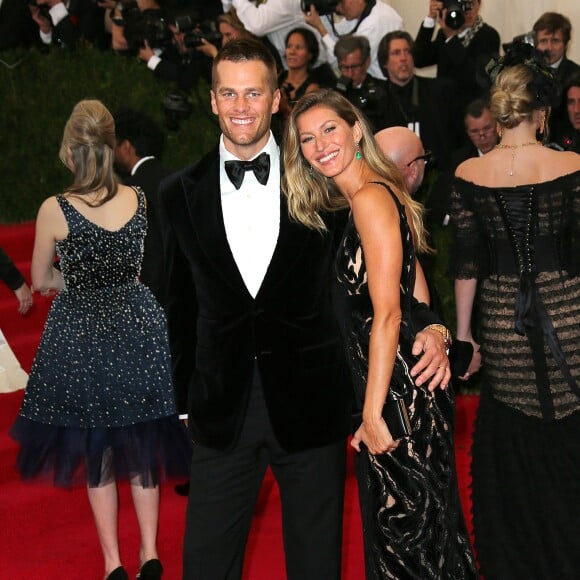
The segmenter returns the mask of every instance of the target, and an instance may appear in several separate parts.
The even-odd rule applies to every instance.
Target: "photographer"
[[[429,0],[429,15],[424,19],[415,41],[414,55],[415,65],[419,68],[437,64],[437,77],[452,79],[456,85],[458,106],[463,108],[472,100],[481,96],[484,91],[478,81],[478,72],[484,77],[483,71],[490,58],[500,52],[500,38],[497,31],[485,23],[479,14],[481,0],[449,0],[443,1]],[[462,24],[449,18],[453,3],[465,20]],[[440,27],[433,41],[432,38],[436,23]]]
[[[388,126],[388,116],[387,112],[389,98],[386,81],[371,76],[368,71],[370,64],[370,45],[367,37],[351,35],[340,38],[335,45],[334,52],[341,75],[336,84],[336,90],[340,92],[355,106],[362,111],[370,123],[374,133]]]
[[[136,0],[138,1],[118,2],[112,14],[112,26],[113,49],[128,55],[136,54],[156,76],[177,83],[181,89],[189,92],[196,84],[199,76],[209,79],[211,75],[211,63],[202,53],[195,50],[195,46],[201,46],[200,34],[193,30],[198,24],[193,24],[195,17],[182,17],[181,22],[186,21],[191,24],[191,29],[186,33],[168,17],[167,13],[157,0]]]
[[[250,0],[222,0],[224,13],[233,7],[246,30],[255,36],[270,43],[277,51],[276,65],[281,66],[285,57],[285,44],[288,33],[295,28],[304,26],[304,17],[301,9],[300,0],[269,0],[265,2],[257,2]],[[319,44],[319,56],[314,66],[319,67],[327,62],[326,51],[321,41],[320,36],[317,31],[313,29]]]
[[[31,0],[29,4],[30,13],[34,21],[38,24],[41,41],[46,45],[54,44],[71,49],[75,47],[81,37],[103,50],[108,47],[110,41],[106,33],[104,21],[105,13],[103,6],[92,0],[78,0],[74,2],[57,0]]]
[[[336,6],[336,13],[344,18],[335,24],[332,15],[328,15],[323,20],[316,7],[317,3],[313,1],[303,20],[317,29],[327,50],[330,64],[337,65],[336,60],[332,60],[330,55],[334,55],[334,48],[340,37],[350,35],[365,36],[370,42],[370,62],[369,71],[372,76],[379,79],[385,79],[377,60],[378,45],[384,34],[394,30],[401,30],[403,26],[402,18],[392,7],[380,0],[341,0]]]
[[[537,49],[543,52],[549,65],[557,72],[558,79],[564,84],[569,80],[569,77],[580,72],[580,66],[576,63],[567,58],[566,52],[571,38],[572,26],[570,21],[566,16],[553,12],[546,12],[536,21],[533,27],[533,31],[535,35],[535,45]]]
[[[407,31],[394,31],[385,35],[379,44],[378,57],[384,73],[388,80],[389,105],[387,122],[389,126],[397,125],[409,128],[419,136],[426,148],[432,151],[435,157],[434,163],[441,167],[446,163],[449,152],[458,145],[459,124],[459,115],[453,100],[455,86],[447,79],[418,77],[415,73],[413,54],[413,39]]]

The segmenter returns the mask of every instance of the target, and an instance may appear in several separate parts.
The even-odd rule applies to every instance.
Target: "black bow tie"
[[[270,157],[267,153],[263,153],[251,161],[230,160],[225,162],[225,169],[228,177],[237,190],[241,187],[246,171],[253,171],[260,184],[266,185],[269,176],[270,168]]]

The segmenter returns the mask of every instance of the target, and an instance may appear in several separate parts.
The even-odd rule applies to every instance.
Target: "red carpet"
[[[2,549],[0,564],[0,578],[11,580],[47,580],[57,578],[72,580],[99,580],[102,576],[102,559],[85,490],[62,491],[42,484],[22,484],[14,469],[16,446],[6,433],[18,410],[23,392],[0,394],[0,542]],[[249,541],[245,580],[281,580],[285,579],[281,534],[280,497],[273,476],[269,472],[263,484]],[[12,293],[0,284],[0,326],[24,368],[29,370],[50,302],[35,294],[35,306],[29,315],[22,317],[16,313],[16,302]],[[159,552],[165,567],[164,579],[175,580],[180,578],[181,547],[186,499],[176,495],[167,483],[162,489],[159,537]],[[343,574],[345,580],[360,580],[364,578],[360,521],[352,463],[352,454],[349,450],[349,466],[345,500]],[[469,451],[472,423],[478,400],[475,396],[459,396],[457,400],[456,454],[461,493],[465,513],[469,514]],[[136,574],[139,542],[137,524],[127,485],[121,485],[119,528],[122,557],[131,578]],[[28,280],[34,226],[29,223],[16,226],[0,226],[0,245],[15,261]]]

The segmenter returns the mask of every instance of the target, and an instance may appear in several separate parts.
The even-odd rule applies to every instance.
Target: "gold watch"
[[[441,334],[443,338],[446,354],[449,355],[449,350],[451,346],[452,342],[452,336],[450,332],[444,325],[440,324],[432,324],[427,326],[424,330],[433,330]]]

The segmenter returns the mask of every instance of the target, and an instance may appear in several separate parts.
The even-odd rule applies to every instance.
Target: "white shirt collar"
[[[131,170],[131,176],[134,176],[137,170],[144,162],[154,158],[154,156],[147,156],[139,159],[135,164]]]

